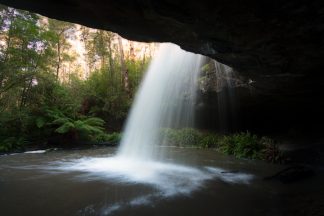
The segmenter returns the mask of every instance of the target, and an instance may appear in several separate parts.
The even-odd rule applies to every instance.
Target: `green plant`
[[[234,137],[232,136],[223,136],[219,141],[219,146],[218,150],[223,153],[230,155],[234,154],[234,151],[236,143]]]
[[[92,136],[103,133],[104,128],[103,127],[104,123],[106,123],[102,119],[95,117],[83,117],[79,119],[74,119],[66,117],[60,117],[51,122],[51,124],[57,126],[56,130],[54,131],[60,134],[69,134],[72,139],[74,140],[78,140],[81,135],[86,139],[92,138]]]
[[[115,133],[108,134],[107,139],[108,142],[114,143],[118,143],[120,142],[122,138],[122,134],[121,133],[113,132]]]
[[[248,132],[245,133],[235,134],[234,137],[236,145],[235,146],[234,151],[234,155],[239,158],[259,159],[262,159],[262,156],[261,151],[264,147],[259,141],[258,137]]]
[[[170,128],[165,128],[161,130],[160,135],[162,139],[163,143],[163,144],[177,146],[191,146],[201,148],[214,148],[218,146],[218,144],[220,137],[219,135],[211,133],[202,132],[198,130],[191,128],[174,129]]]
[[[0,143],[0,152],[7,152],[14,149],[20,149],[22,148],[28,143],[26,139],[22,137],[17,138],[15,137],[6,137],[8,138],[4,138]]]
[[[161,136],[163,143],[164,144],[178,146],[197,146],[197,148],[200,144],[199,143],[202,138],[202,134],[199,131],[192,128],[175,129],[167,128],[166,128],[161,130]]]
[[[179,133],[177,139],[181,146],[198,146],[202,136],[200,132],[192,128],[185,128],[180,130],[179,129]]]
[[[160,131],[161,141],[161,145],[186,146],[191,146],[199,148],[216,148],[220,152],[240,158],[266,160],[270,162],[279,162],[282,160],[282,156],[277,145],[272,139],[265,137],[260,138],[255,135],[248,132],[244,132],[233,134],[220,136],[220,135],[211,133],[203,132],[192,128],[176,129],[169,128],[165,128]]]
[[[231,155],[233,155],[238,158],[260,159],[262,159],[262,150],[264,147],[260,142],[257,136],[253,135],[249,132],[243,132],[237,134],[224,136],[220,141],[220,146],[219,150],[224,153]]]
[[[120,133],[114,132],[110,134],[102,133],[98,134],[95,139],[98,142],[107,142],[111,144],[116,144],[120,142],[122,137],[122,134]]]
[[[209,134],[206,134],[202,135],[202,139],[199,142],[199,146],[202,148],[213,148],[217,147],[220,139],[220,136],[215,134],[207,133]]]

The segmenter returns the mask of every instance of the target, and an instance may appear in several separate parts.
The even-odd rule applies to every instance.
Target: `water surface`
[[[133,164],[121,168],[119,162],[115,157],[116,148],[103,148],[93,150],[55,151],[57,152],[20,154],[0,157],[0,207],[1,215],[7,216],[30,215],[64,216],[95,215],[308,215],[307,211],[313,211],[312,205],[315,198],[310,193],[321,189],[311,185],[320,185],[317,179],[312,179],[302,182],[289,185],[285,185],[274,181],[264,181],[263,177],[271,175],[284,167],[268,164],[259,161],[239,160],[218,154],[214,151],[193,149],[171,148],[166,163],[146,164]]]

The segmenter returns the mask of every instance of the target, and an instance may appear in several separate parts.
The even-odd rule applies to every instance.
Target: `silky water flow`
[[[253,175],[242,173],[231,173],[217,167],[203,166],[191,166],[167,162],[163,160],[163,148],[158,146],[164,140],[160,135],[160,129],[170,127],[174,128],[189,127],[193,125],[194,107],[197,87],[197,80],[204,57],[203,56],[184,51],[177,45],[167,43],[161,45],[156,55],[152,61],[135,99],[132,109],[128,118],[121,143],[116,155],[108,157],[90,157],[56,162],[46,169],[58,170],[66,172],[76,171],[83,173],[79,178],[86,178],[89,180],[97,179],[111,181],[128,184],[142,184],[154,188],[154,193],[124,202],[124,205],[131,205],[138,202],[136,200],[141,200],[140,203],[145,204],[152,202],[159,197],[167,197],[177,195],[187,195],[201,187],[206,180],[219,179],[226,182],[248,184]],[[103,215],[108,214],[112,211],[118,210],[123,205],[110,204]]]

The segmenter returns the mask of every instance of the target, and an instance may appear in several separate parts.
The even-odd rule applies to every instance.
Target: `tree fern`
[[[46,119],[44,117],[40,116],[38,118],[37,116],[35,123],[36,121],[36,125],[39,129],[40,128],[44,127],[46,123]]]
[[[89,125],[102,127],[105,123],[105,121],[103,119],[95,117],[90,117],[82,121],[84,122],[84,123]]]
[[[55,132],[62,134],[63,134],[67,133],[73,129],[75,129],[75,125],[71,122],[67,122],[65,123],[56,129]]]
[[[102,134],[104,131],[104,127],[105,121],[99,118],[95,117],[84,117],[81,119],[75,119],[69,118],[65,116],[60,116],[56,115],[57,118],[53,120],[50,124],[58,127],[55,130],[56,133],[65,134],[71,133],[75,133],[80,135],[86,138],[88,138],[94,135]]]
[[[57,125],[68,123],[68,122],[72,122],[73,120],[70,118],[64,117],[60,117],[58,118],[53,121],[52,120],[52,124]]]

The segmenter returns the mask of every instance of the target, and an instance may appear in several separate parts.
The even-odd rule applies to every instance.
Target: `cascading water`
[[[219,129],[224,132],[227,132],[235,129],[236,117],[236,104],[234,88],[235,86],[235,76],[234,72],[232,68],[218,62],[214,60],[215,74],[217,81],[216,85],[218,90],[219,90],[218,95],[218,114],[219,116],[218,121]]]
[[[97,179],[105,179],[109,181],[139,184],[150,186],[154,189],[151,193],[144,196],[137,197],[110,204],[104,207],[101,215],[108,215],[124,206],[129,206],[141,204],[146,205],[151,203],[159,197],[163,197],[189,193],[201,187],[206,180],[217,178],[230,183],[248,183],[253,176],[242,173],[229,173],[222,169],[208,166],[198,168],[176,164],[172,164],[158,159],[156,152],[160,153],[162,149],[157,147],[158,143],[161,142],[159,134],[161,128],[166,127],[186,127],[193,126],[194,114],[194,105],[196,97],[196,82],[198,77],[201,64],[204,57],[199,55],[183,51],[178,46],[171,44],[162,44],[157,54],[151,64],[137,95],[127,123],[121,145],[116,156],[83,158],[69,161],[60,161],[55,163],[51,166],[45,168],[51,170],[76,171],[88,174],[80,176],[90,180]]]
[[[135,100],[133,107],[130,114],[118,154],[118,156],[130,159],[145,160],[156,159],[155,149],[157,142],[161,142],[159,135],[161,127],[193,127],[194,115],[193,109],[196,98],[197,79],[202,62],[203,56],[191,53],[181,50],[178,46],[171,44],[162,44],[157,54],[151,64],[148,70],[145,78]]]

